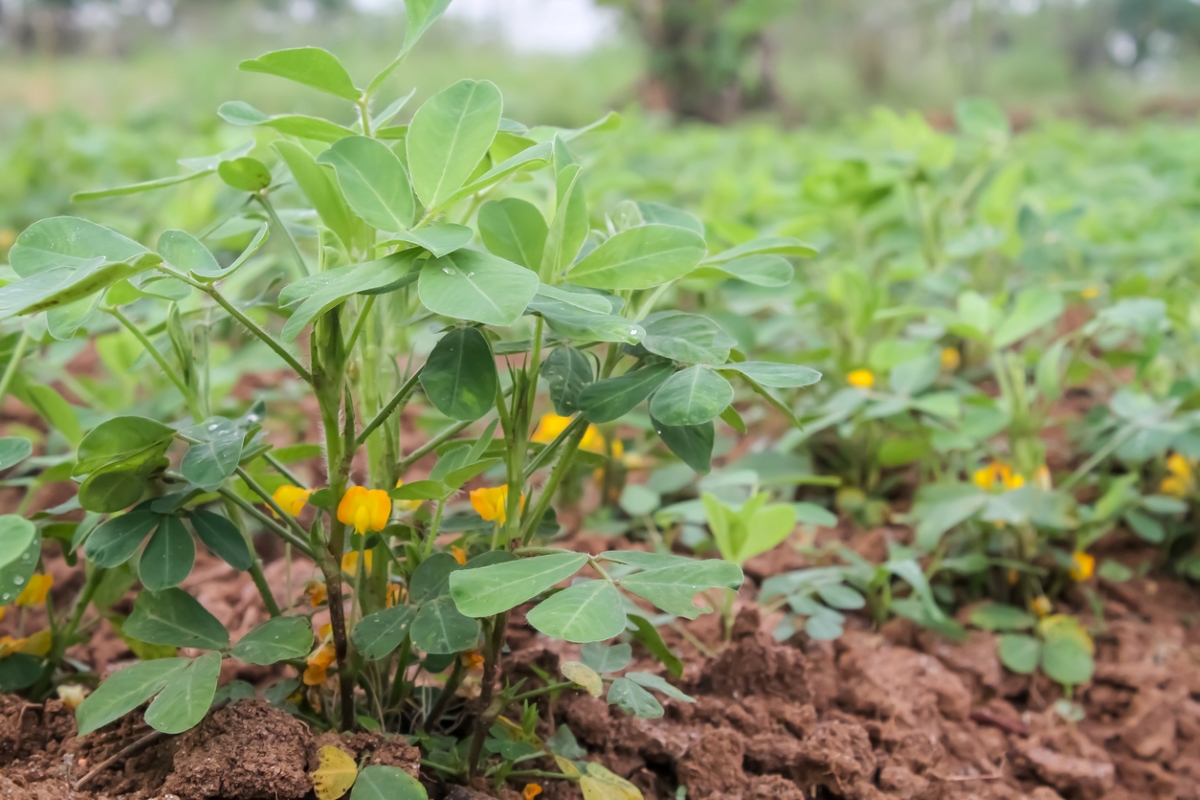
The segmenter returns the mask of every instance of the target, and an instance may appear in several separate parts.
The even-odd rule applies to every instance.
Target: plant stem
[[[546,445],[526,466],[524,478],[527,482],[533,474],[552,458],[564,442],[581,427],[586,428],[587,422],[582,416],[576,416],[553,441]]]
[[[1117,432],[1116,432],[1108,442],[1098,450],[1067,479],[1063,483],[1059,488],[1064,491],[1071,489],[1083,479],[1087,474],[1137,432],[1138,428],[1132,424]]]
[[[103,309],[116,319],[124,327],[137,338],[147,352],[158,365],[165,375],[175,386],[180,392],[194,419],[198,422],[203,418],[188,386],[161,354],[145,334],[116,307],[111,307]]]
[[[522,546],[528,546],[537,525],[548,509],[559,486],[572,466],[575,455],[586,431],[586,425],[581,425],[571,436],[563,446],[559,459],[543,487],[536,503],[524,522],[521,534]]]
[[[364,326],[376,301],[376,295],[370,295],[364,304],[362,309],[359,314],[351,333],[351,335],[344,348],[346,353],[351,353],[360,336]]]
[[[537,697],[561,689],[571,687],[577,685],[571,681],[565,681],[548,685],[513,697],[511,702],[516,703]]]
[[[401,460],[398,468],[401,473],[405,472],[411,465],[468,427],[472,423],[466,420],[452,425],[437,434],[420,447]]]
[[[295,240],[277,213],[267,194],[264,192],[256,195],[256,199],[264,208],[271,222],[288,242],[293,255],[300,268],[300,278],[311,274],[308,266]]]
[[[476,718],[468,759],[468,774],[474,777],[479,762],[487,732],[492,722],[501,709],[491,709],[497,669],[502,652],[507,623],[508,610],[492,618],[492,629],[485,657],[484,671],[480,701],[480,711]]]
[[[304,482],[285,465],[281,462],[273,454],[268,452],[263,454],[263,458],[278,472],[289,480],[294,485],[301,488],[307,488]]]
[[[356,447],[363,445],[374,430],[384,423],[390,414],[412,394],[416,387],[420,374],[418,369],[401,387],[358,436],[355,443]]]
[[[432,520],[430,528],[427,534],[424,554],[424,558],[428,559],[431,555],[434,543],[438,535],[444,507],[446,501],[442,500],[438,502],[434,516]]]
[[[202,289],[228,313],[245,327],[254,335],[261,340],[286,362],[304,381],[311,384],[313,379],[311,373],[277,341],[224,297],[213,285],[201,285]]]
[[[424,730],[428,731],[431,725],[437,722],[444,713],[451,699],[465,677],[466,669],[461,658],[456,658],[453,669],[435,703],[423,723]]]
[[[278,617],[282,613],[264,576],[261,560],[254,549],[252,540],[247,531],[237,505],[228,499],[224,497],[227,516],[240,532],[248,548],[252,561],[248,571],[271,618]],[[290,581],[287,590],[290,597]],[[290,543],[284,546],[290,549]]]
[[[3,400],[16,374],[18,366],[23,357],[26,348],[30,340],[28,332],[23,329],[21,335],[16,344],[0,380],[0,404]]]
[[[260,496],[264,502],[287,526],[291,528],[299,542],[292,542],[302,544],[308,534],[295,518],[283,510],[269,493],[248,474],[240,465],[234,473],[243,480],[252,491]]]
[[[292,531],[280,525],[229,489],[222,487],[216,490],[226,499],[248,514],[270,531],[311,558],[314,557],[307,541],[301,539]]]

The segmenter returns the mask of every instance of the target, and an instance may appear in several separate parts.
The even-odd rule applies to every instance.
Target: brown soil
[[[853,800],[1002,800],[1131,800],[1135,798],[1200,798],[1200,633],[1181,622],[1193,619],[1200,605],[1193,588],[1142,579],[1119,585],[1100,584],[1107,620],[1098,634],[1096,678],[1078,694],[1087,718],[1073,725],[1053,710],[1061,692],[1046,679],[1015,676],[1000,666],[993,637],[980,633],[954,644],[904,621],[893,621],[877,632],[853,629],[837,642],[775,641],[766,631],[774,626],[745,602],[729,644],[721,650],[716,620],[704,616],[691,625],[692,635],[721,651],[710,660],[672,639],[688,663],[681,686],[698,700],[694,705],[667,700],[665,718],[641,721],[586,695],[563,696],[554,708],[555,724],[567,724],[593,756],[640,787],[648,800],[674,798],[677,787],[687,786],[689,800],[803,800],[814,797]],[[240,800],[312,798],[309,776],[319,747],[330,743],[357,757],[419,771],[419,752],[400,739],[365,733],[348,736],[313,733],[306,724],[260,701],[243,701],[214,713],[193,732],[163,740],[98,774],[81,793],[71,789],[80,777],[148,732],[136,713],[80,740],[74,737],[74,717],[55,700],[39,707],[11,697],[0,698],[0,800],[147,798]],[[550,670],[559,658],[574,657],[570,645],[549,642],[528,629],[516,613],[510,635],[512,674],[531,662]],[[575,785],[545,783],[546,800],[579,799]],[[427,774],[432,797],[487,797],[475,791],[438,786]],[[651,659],[639,652],[637,669],[653,669]]]

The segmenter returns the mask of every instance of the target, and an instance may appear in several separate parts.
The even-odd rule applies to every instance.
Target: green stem
[[[276,227],[289,244],[293,255],[300,268],[300,277],[312,274],[295,240],[277,213],[266,192],[255,195],[257,199],[267,213],[272,225]]]
[[[23,357],[26,348],[31,338],[27,331],[23,329],[21,335],[16,344],[0,380],[0,402],[2,402],[16,374],[19,363]]]
[[[555,691],[566,688],[578,685],[571,681],[565,681],[548,685],[513,697],[511,702],[515,704],[530,699]]]
[[[365,324],[369,317],[375,303],[377,295],[370,295],[364,304],[362,309],[359,314],[354,327],[352,330],[351,335],[344,348],[345,353],[350,354],[358,340]]]
[[[183,380],[157,349],[145,334],[115,307],[110,307],[104,309],[137,338],[145,350],[159,366],[163,373],[175,386],[180,392],[194,419],[198,422],[203,418],[189,388]]]
[[[528,546],[538,523],[546,512],[558,487],[572,466],[575,454],[586,431],[586,426],[581,425],[564,445],[559,459],[543,487],[536,504],[526,518],[521,533],[522,546]]]
[[[1114,434],[1112,438],[1077,469],[1059,488],[1064,491],[1068,491],[1081,481],[1094,468],[1135,434],[1138,430],[1137,426],[1130,425]]]
[[[357,437],[355,445],[359,447],[365,443],[372,432],[385,422],[392,412],[412,394],[416,387],[420,376],[420,370],[417,370],[401,387]]]
[[[468,421],[463,421],[454,424],[440,432],[420,447],[415,450],[401,461],[398,468],[401,475],[414,463],[468,427],[472,423]]]
[[[235,469],[235,474],[244,481],[249,488],[262,499],[265,504],[293,531],[298,541],[293,541],[293,544],[302,544],[309,533],[289,514],[282,509],[270,494],[240,466]]]
[[[285,465],[281,462],[271,453],[263,453],[263,457],[271,467],[290,481],[295,486],[302,488],[307,488],[305,483]]]
[[[529,463],[526,467],[524,476],[526,481],[552,458],[562,444],[581,427],[586,427],[587,423],[583,416],[578,416],[569,423],[552,442],[546,445]]]
[[[432,520],[430,528],[427,534],[423,560],[429,558],[432,552],[433,546],[438,534],[443,513],[445,502],[444,500],[438,502],[434,516]]]
[[[461,657],[457,657],[455,661],[452,671],[436,701],[424,721],[423,727],[427,732],[431,725],[439,720],[444,713],[451,699],[463,680],[466,670]]]
[[[313,554],[306,540],[298,537],[290,530],[280,525],[275,521],[244,500],[231,490],[222,486],[217,491],[226,499],[251,516],[266,528],[281,538],[286,542],[298,548],[302,553],[311,558]]]
[[[219,292],[215,286],[201,285],[202,289],[228,313],[268,346],[278,355],[306,382],[311,384],[313,379],[311,373],[279,343],[264,330],[238,309]]]

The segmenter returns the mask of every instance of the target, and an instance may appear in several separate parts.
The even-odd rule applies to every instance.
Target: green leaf
[[[350,210],[343,196],[335,184],[335,177],[331,168],[317,164],[313,156],[297,142],[277,141],[271,144],[287,165],[298,187],[321,218],[322,223],[339,237],[347,251],[353,249],[355,241],[354,233],[361,224]]]
[[[26,547],[14,556],[6,565],[0,568],[0,606],[8,605],[14,601],[27,586],[30,578],[36,570],[41,554],[42,536],[35,530]],[[0,521],[7,522],[15,530],[18,541],[29,533],[26,526],[33,524],[14,515],[4,515]],[[17,523],[16,519],[21,519],[21,523]]]
[[[135,510],[128,513],[113,517],[96,529],[88,539],[85,546],[87,558],[97,567],[110,568],[115,567],[127,561],[136,551],[146,537],[159,523],[160,517],[148,510]]]
[[[418,291],[421,301],[430,311],[447,317],[497,326],[510,326],[522,315],[538,288],[538,278],[534,273],[508,261],[475,250],[463,249],[440,258],[428,260],[422,268],[418,282]]]
[[[938,544],[946,532],[980,512],[988,504],[989,496],[968,485],[963,485],[958,495],[927,506],[922,505],[920,517],[916,533],[916,547],[923,552],[931,552]]]
[[[608,703],[616,706],[626,713],[640,718],[651,719],[661,718],[664,714],[664,710],[660,703],[648,692],[628,678],[622,677],[614,680],[610,686],[607,698]]]
[[[580,217],[580,200],[575,199],[581,168],[579,164],[562,165],[560,158],[556,158],[556,199],[555,214],[548,228],[541,261],[537,268],[538,276],[548,282],[557,282],[559,278],[573,262],[587,234],[586,207]],[[551,150],[557,156],[562,155],[562,148]]]
[[[648,619],[638,614],[628,613],[628,621],[632,626],[629,631],[630,635],[639,642],[677,678],[681,677],[683,673],[683,663],[670,649],[663,640],[658,630]]]
[[[348,204],[368,224],[382,231],[394,232],[403,231],[412,226],[415,210],[415,204],[407,173],[396,154],[384,144],[372,138],[361,136],[348,136],[337,141],[316,159],[318,163],[331,165],[335,170],[339,184]]]
[[[707,474],[711,469],[711,459],[715,438],[715,424],[711,421],[692,426],[668,426],[651,416],[651,421],[655,431],[670,451],[680,458],[685,464],[698,473]]]
[[[56,267],[79,267],[99,257],[108,262],[124,262],[149,252],[145,247],[110,229],[76,217],[58,216],[35,222],[18,236],[8,254],[9,263],[20,277],[26,278]]]
[[[443,552],[434,554],[419,564],[410,580],[409,593],[411,602],[419,604],[449,595],[450,575],[461,568],[450,552]]]
[[[440,500],[446,498],[452,491],[451,487],[441,481],[433,480],[423,480],[405,483],[400,487],[389,491],[389,496],[397,500]]]
[[[569,416],[580,410],[580,396],[584,388],[595,380],[591,361],[586,354],[579,350],[566,346],[560,346],[553,349],[541,366],[540,375],[548,382],[550,398],[558,415]]]
[[[187,429],[184,433],[199,442],[190,446],[180,463],[180,473],[197,486],[210,491],[214,490],[235,472],[240,458],[245,432],[233,421],[220,417],[212,417],[204,422]]]
[[[812,385],[818,382],[822,376],[820,372],[804,366],[772,362],[751,361],[749,362],[731,363],[723,365],[722,369],[734,371],[747,377],[760,386],[772,388],[800,388]]]
[[[672,615],[693,619],[711,609],[695,607],[692,599],[700,592],[714,588],[724,588],[735,589],[741,586],[743,579],[742,569],[732,562],[715,560],[689,561],[655,569],[648,569],[622,578],[620,584],[625,590],[645,599]]]
[[[193,528],[200,539],[208,549],[235,569],[241,571],[249,570],[253,563],[253,556],[241,531],[227,517],[202,509],[198,509],[192,512],[191,520]]]
[[[627,414],[659,388],[670,376],[673,370],[669,363],[656,363],[624,374],[618,377],[601,380],[584,387],[579,397],[580,410],[590,422],[601,423],[613,421]]]
[[[212,705],[215,695],[221,667],[221,654],[212,651],[193,660],[168,680],[162,690],[146,710],[145,722],[158,731],[169,734],[179,734],[192,728],[202,720]]]
[[[124,623],[124,634],[145,643],[214,650],[229,647],[229,636],[224,626],[191,595],[179,588],[170,588],[162,591],[141,591],[136,598],[133,611]]]
[[[446,416],[456,420],[475,421],[488,413],[496,402],[499,379],[494,357],[485,337],[478,328],[455,328],[446,334],[436,344],[419,376],[421,386],[431,403]]]
[[[711,369],[701,366],[694,366],[673,374],[658,390],[650,402],[650,411],[654,418],[668,426],[696,426],[715,419],[733,400],[734,391],[729,382]]]
[[[12,514],[6,514],[0,517],[0,530],[4,530],[4,535],[0,539],[0,570],[17,561],[27,554],[31,544],[37,536],[37,529],[33,523],[18,515]]]
[[[394,240],[416,245],[429,251],[435,259],[463,248],[470,242],[473,236],[471,229],[465,226],[451,223],[441,223],[400,233],[393,237]]]
[[[268,620],[245,635],[231,650],[231,655],[244,663],[265,666],[292,659],[304,659],[312,649],[314,638],[310,621],[306,617],[280,616]]]
[[[735,511],[727,507],[711,493],[703,492],[702,500],[709,525],[722,556],[727,560],[740,565],[753,556],[771,549],[786,539],[796,525],[796,508],[790,504],[775,504],[763,507],[768,496],[764,493],[759,493],[746,502],[741,509]]]
[[[856,590],[843,584],[824,584],[817,587],[816,591],[822,601],[832,608],[843,610],[855,610],[863,608],[866,604],[863,596]]]
[[[596,643],[589,643],[581,646],[581,659],[583,663],[599,674],[606,674],[618,672],[626,668],[632,660],[632,647],[626,643],[622,643],[611,646],[607,646]]]
[[[186,667],[191,663],[187,658],[166,658],[140,662],[124,668],[109,676],[76,708],[77,735],[82,737],[127,714],[157,694]]]
[[[644,328],[625,317],[605,312],[599,314],[584,308],[576,298],[582,296],[562,288],[542,284],[526,309],[526,314],[537,314],[543,317],[552,329],[563,338],[591,342],[599,341],[618,342],[635,345],[641,342],[645,334]],[[607,303],[600,295],[591,295],[592,300]]]
[[[476,620],[463,615],[455,607],[454,601],[449,597],[440,597],[422,606],[411,626],[410,633],[413,643],[420,651],[433,654],[451,654],[470,649],[476,646],[479,634],[479,624]]]
[[[372,765],[362,769],[355,782],[348,800],[427,800],[427,791],[421,783],[402,769],[396,767],[377,765]],[[420,0],[410,0],[405,6],[411,6]]]
[[[228,185],[239,190],[249,192],[257,192],[271,185],[271,174],[269,169],[260,161],[251,157],[242,157],[237,159],[222,162],[217,170],[219,177]]]
[[[695,698],[688,695],[669,683],[660,676],[643,672],[631,672],[626,674],[626,678],[643,687],[656,690],[671,698],[682,702],[695,703]]]
[[[83,438],[83,433],[75,407],[63,398],[61,394],[52,387],[23,381],[14,382],[12,391],[22,403],[34,411],[66,438],[72,446],[78,446]]]
[[[587,561],[586,554],[564,553],[532,557],[453,573],[450,577],[451,594],[459,611],[470,617],[482,617],[491,616],[512,608],[540,594],[576,573]]]
[[[993,345],[997,348],[1002,348],[1021,340],[1041,327],[1049,325],[1064,312],[1064,304],[1061,294],[1043,287],[1026,289],[1021,293],[1011,314],[1003,320],[993,335]]]
[[[648,289],[679,278],[691,271],[705,254],[704,240],[696,234],[681,228],[664,225],[645,225],[623,231],[610,238],[573,267],[568,274],[568,280],[576,285],[609,290]]]
[[[1123,514],[1124,520],[1135,533],[1144,541],[1154,544],[1162,543],[1166,537],[1166,531],[1158,520],[1138,510],[1130,509]]]
[[[1085,683],[1091,679],[1094,671],[1094,663],[1092,655],[1083,640],[1073,636],[1056,636],[1046,638],[1042,646],[1042,669],[1049,677],[1059,683],[1072,686]]]
[[[148,590],[155,591],[177,586],[188,576],[194,563],[195,549],[193,540],[180,519],[173,517],[161,517],[158,528],[150,538],[139,561],[139,579]]]
[[[406,0],[405,7],[406,22],[404,40],[400,54],[401,58],[410,50],[429,28],[443,13],[450,4],[450,0]],[[406,800],[406,798],[398,798],[398,800]],[[359,800],[357,797],[351,800]]]
[[[669,359],[690,364],[720,365],[725,363],[736,340],[724,332],[718,324],[704,316],[675,311],[664,311],[649,316],[642,322],[646,333],[640,344],[645,350]]]
[[[795,257],[811,257],[818,254],[818,250],[814,247],[794,238],[786,237],[767,237],[747,242],[706,258],[704,263],[708,265],[723,264],[748,256],[771,254]]]
[[[703,222],[692,213],[658,202],[637,201],[636,206],[643,222],[647,224],[657,224],[672,225],[694,232],[702,237],[706,235]]]
[[[318,273],[301,279],[288,286],[280,295],[280,302],[287,303],[302,298],[281,331],[281,338],[286,342],[293,342],[309,323],[342,303],[352,295],[391,286],[405,279],[412,270],[414,253],[407,252],[388,255],[381,259],[361,264],[344,266]]]
[[[118,282],[151,269],[161,262],[161,257],[152,253],[145,253],[127,262],[109,262],[100,256],[76,268],[63,267],[53,268],[0,288],[0,319],[62,308],[88,297]],[[82,324],[77,318],[75,324]]]
[[[480,235],[484,245],[490,252],[511,262],[536,271],[541,264],[548,231],[547,223],[539,210],[533,204],[518,198],[506,198],[498,201],[487,201],[479,209],[477,219]]]
[[[165,444],[160,447],[144,450],[122,461],[114,462],[95,470],[81,485],[78,491],[79,504],[86,510],[102,513],[113,513],[124,509],[138,501],[144,494],[151,476],[168,466],[168,461],[162,455],[166,448]]]
[[[169,230],[160,235],[157,246],[160,254],[169,264],[182,271],[210,277],[219,275],[222,271],[220,265],[208,249],[196,238],[185,232],[177,230]]]
[[[74,203],[133,194],[177,185],[203,178],[215,172],[215,168],[172,176],[105,189],[77,192],[71,195],[70,200]]]
[[[260,123],[259,126],[273,128],[283,134],[325,143],[334,143],[346,137],[350,137],[356,135],[353,130],[336,124],[322,118],[293,114],[274,116]]]
[[[542,633],[571,642],[584,643],[611,639],[623,631],[626,625],[625,613],[619,592],[611,582],[604,580],[592,580],[576,584],[550,597],[531,610],[527,616],[528,623]]]
[[[971,623],[986,630],[1001,630],[1005,631],[1024,630],[1032,628],[1036,621],[1033,616],[1014,606],[997,603],[987,603],[978,606],[971,611],[970,618]]]
[[[413,187],[427,210],[436,209],[468,179],[486,153],[498,128],[502,105],[501,95],[495,85],[487,81],[462,80],[427,100],[416,113],[412,121],[406,141],[408,161]]]
[[[703,263],[689,274],[688,278],[700,278],[735,279],[758,286],[769,288],[777,288],[789,285],[794,277],[794,267],[782,257],[775,255],[752,255],[721,263]]]
[[[313,47],[300,47],[269,52],[255,59],[244,61],[239,64],[239,70],[275,75],[351,101],[358,101],[362,93],[357,89],[345,68],[337,58],[324,49]]]
[[[522,151],[494,166],[486,172],[474,178],[453,193],[442,202],[442,207],[447,207],[467,196],[481,192],[516,172],[537,169],[544,165],[550,158],[550,146],[547,142]]]
[[[373,613],[361,619],[354,627],[351,633],[351,639],[356,649],[368,660],[378,660],[386,657],[398,648],[409,634],[409,629],[417,613],[417,609],[411,605],[397,605]]]
[[[998,144],[1005,142],[1011,133],[1011,125],[1007,115],[993,100],[977,97],[970,97],[960,100],[955,106],[954,113],[957,126],[964,135]]]
[[[34,685],[43,674],[43,660],[37,657],[22,653],[12,653],[0,660],[0,692],[10,693],[26,689]]]
[[[1019,674],[1031,674],[1037,667],[1041,654],[1041,645],[1039,641],[1029,636],[1017,634],[1005,634],[999,637],[997,645],[998,654],[1001,661],[1009,670]]]
[[[254,126],[270,120],[270,116],[245,101],[228,101],[220,105],[217,110],[217,115],[230,124],[240,126]]]

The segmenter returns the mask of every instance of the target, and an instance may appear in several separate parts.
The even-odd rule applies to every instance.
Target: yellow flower
[[[542,793],[542,788],[539,784],[533,783],[528,783],[524,788],[523,794],[522,796],[523,800],[532,800]]]
[[[393,607],[401,602],[404,594],[403,589],[399,584],[393,583],[389,583],[386,592],[385,604],[387,608]]]
[[[18,649],[20,653],[40,657],[44,657],[50,651],[53,641],[53,637],[50,629],[44,629],[33,634],[25,638]]]
[[[11,247],[15,241],[16,237],[16,232],[10,228],[0,229],[0,250],[5,250]]]
[[[380,490],[368,490],[363,487],[355,486],[348,489],[338,505],[337,518],[340,523],[353,526],[358,533],[362,534],[368,531],[382,531],[386,526],[391,514],[392,502],[386,491]]]
[[[307,659],[307,666],[303,676],[303,684],[311,686],[318,686],[325,683],[327,676],[327,670],[336,660],[336,651],[332,643],[324,643],[315,650]]]
[[[49,591],[53,584],[54,580],[52,575],[32,575],[28,584],[15,600],[15,605],[23,607],[31,607],[43,604]]]
[[[358,551],[351,551],[344,554],[341,563],[343,571],[351,575],[357,574],[358,558]],[[364,555],[365,566],[368,573],[372,571],[373,557],[373,551],[367,550]]]
[[[846,379],[848,384],[853,387],[863,389],[869,389],[873,387],[875,382],[875,376],[870,370],[864,369],[856,369],[847,374]]]
[[[958,369],[961,364],[961,356],[958,350],[952,347],[947,347],[942,349],[940,354],[941,368],[945,371],[952,372]]]
[[[605,439],[594,425],[589,425],[580,441],[580,449],[587,451],[598,453],[603,453],[605,449]]]
[[[497,487],[474,489],[470,494],[470,501],[473,508],[485,521],[493,521],[500,525],[506,524],[508,484]],[[520,508],[524,507],[525,497],[522,492],[520,499]]]
[[[0,621],[2,621],[6,613],[7,606],[0,606]]]
[[[314,608],[327,601],[327,588],[325,583],[314,580],[309,580],[305,586],[305,593],[308,598],[310,605]]]
[[[76,684],[65,684],[57,686],[56,691],[59,698],[68,709],[74,710],[80,705],[87,695],[87,690],[83,686]]]
[[[1075,551],[1072,556],[1072,564],[1070,568],[1070,577],[1076,581],[1084,581],[1090,578],[1094,574],[1095,559],[1092,555],[1081,551]]]
[[[1029,609],[1040,618],[1044,618],[1050,614],[1053,609],[1049,600],[1046,596],[1042,595],[1032,599],[1029,603]]]
[[[1052,489],[1052,482],[1050,472],[1047,466],[1044,464],[1037,468],[1033,478],[1036,485],[1042,489],[1048,491]]]
[[[14,638],[8,635],[0,636],[0,660],[14,653],[19,652],[26,642],[25,638]]]
[[[483,656],[477,652],[471,651],[461,653],[461,659],[465,668],[469,670],[480,669],[484,666],[485,660]]]
[[[1099,296],[1100,291],[1098,286],[1087,286],[1080,292],[1083,299],[1094,299]]]
[[[972,480],[976,485],[985,490],[991,490],[999,483],[1005,490],[1012,490],[1024,486],[1025,480],[1021,475],[1013,473],[1010,466],[1002,462],[994,461],[973,473]]]
[[[570,423],[572,418],[552,413],[548,413],[541,417],[533,435],[531,441],[538,444],[549,444],[555,440]],[[589,426],[590,430],[594,426]]]
[[[1183,498],[1190,494],[1194,487],[1194,475],[1191,463],[1182,454],[1174,453],[1167,460],[1167,469],[1170,475],[1162,479],[1159,489],[1162,494]]]
[[[467,558],[466,550],[456,545],[451,545],[451,554],[460,565],[465,565]]]
[[[414,511],[420,507],[422,500],[401,500],[395,501],[396,507],[401,511]],[[396,488],[400,488],[403,484],[403,480],[401,479],[396,482]]]
[[[328,640],[332,634],[332,624],[327,622],[322,625],[318,630],[318,639],[322,641]]]
[[[291,485],[284,485],[276,489],[272,497],[274,501],[283,511],[292,516],[296,516],[300,514],[313,490],[305,489]],[[278,519],[278,514],[272,510],[272,515]]]

